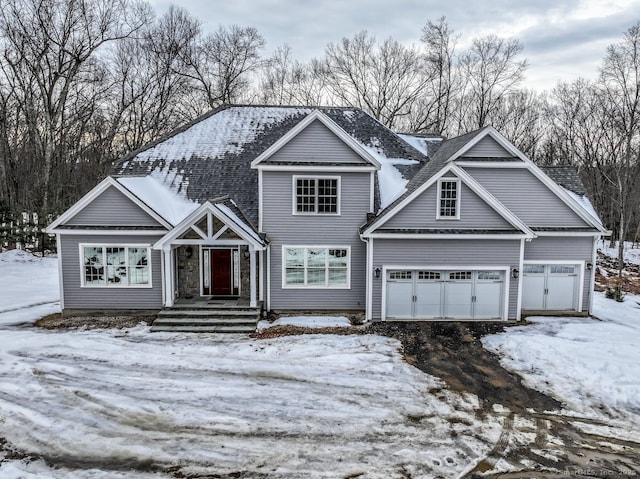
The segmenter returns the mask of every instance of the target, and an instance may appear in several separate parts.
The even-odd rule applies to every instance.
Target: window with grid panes
[[[458,200],[459,202],[458,188],[459,182],[456,180],[440,180],[439,185],[439,213],[438,217],[443,219],[450,218],[458,218]]]
[[[296,213],[323,214],[338,214],[338,178],[296,178]]]

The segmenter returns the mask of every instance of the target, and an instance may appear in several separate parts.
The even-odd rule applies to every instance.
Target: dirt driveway
[[[452,390],[477,394],[483,405],[482,411],[503,414],[503,430],[499,440],[491,452],[463,477],[537,478],[560,477],[594,478],[640,477],[640,443],[584,432],[590,426],[607,426],[599,421],[560,414],[561,404],[553,398],[527,387],[520,378],[502,367],[497,356],[483,348],[480,339],[483,335],[500,331],[503,326],[460,323],[427,323],[416,324],[394,323],[378,323],[370,326],[368,332],[394,337],[402,342],[407,361],[423,371],[443,379]],[[506,470],[514,470],[519,472],[502,472]]]

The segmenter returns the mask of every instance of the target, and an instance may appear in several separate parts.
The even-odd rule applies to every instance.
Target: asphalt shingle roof
[[[585,196],[587,193],[586,189],[579,176],[577,170],[572,166],[564,165],[562,166],[552,166],[540,167],[542,171],[554,181],[564,188],[581,196]]]
[[[399,158],[415,160],[412,165],[395,165],[396,168],[407,181],[416,174],[427,161],[426,157],[368,114],[356,108],[338,107],[286,107],[241,105],[223,106],[207,114],[134,152],[116,163],[110,172],[114,176],[133,176],[150,175],[178,193],[185,195],[188,199],[201,203],[209,199],[228,195],[251,224],[258,224],[258,171],[250,168],[250,163],[289,131],[313,110],[320,110],[360,143],[375,149],[388,158]],[[380,194],[376,191],[376,200],[379,204]]]

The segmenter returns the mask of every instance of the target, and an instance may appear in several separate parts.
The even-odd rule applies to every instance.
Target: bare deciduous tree
[[[368,35],[367,31],[362,31],[350,39],[344,38],[337,44],[330,43],[324,52],[328,78],[328,88],[331,96],[337,103],[363,109],[390,128],[396,127],[400,120],[409,115],[413,104],[421,94],[428,80],[428,76],[423,55],[414,47],[409,48],[390,38],[384,41],[381,45],[377,45],[375,38]]]
[[[475,38],[469,50],[462,55],[460,59],[461,72],[465,80],[464,91],[460,98],[458,120],[462,130],[469,130],[482,127],[490,123],[490,118],[504,96],[511,92],[523,80],[528,61],[517,59],[523,49],[522,43],[515,39],[504,39],[492,34],[483,37]]]
[[[29,142],[33,145],[33,153],[38,159],[38,179],[41,202],[38,206],[46,211],[51,207],[52,175],[56,163],[64,160],[61,154],[70,125],[79,119],[72,117],[71,104],[76,100],[72,96],[80,92],[76,88],[83,75],[92,76],[92,60],[99,49],[114,41],[128,37],[140,29],[145,23],[145,7],[127,0],[5,0],[0,11],[0,36],[3,46],[2,62],[6,80],[18,94]]]

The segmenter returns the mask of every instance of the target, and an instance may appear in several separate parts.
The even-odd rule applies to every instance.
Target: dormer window
[[[294,214],[299,214],[336,215],[340,213],[339,205],[340,203],[340,184],[339,177],[306,177],[294,176]]]
[[[456,179],[440,179],[438,182],[438,194],[437,219],[460,219],[460,181]]]

